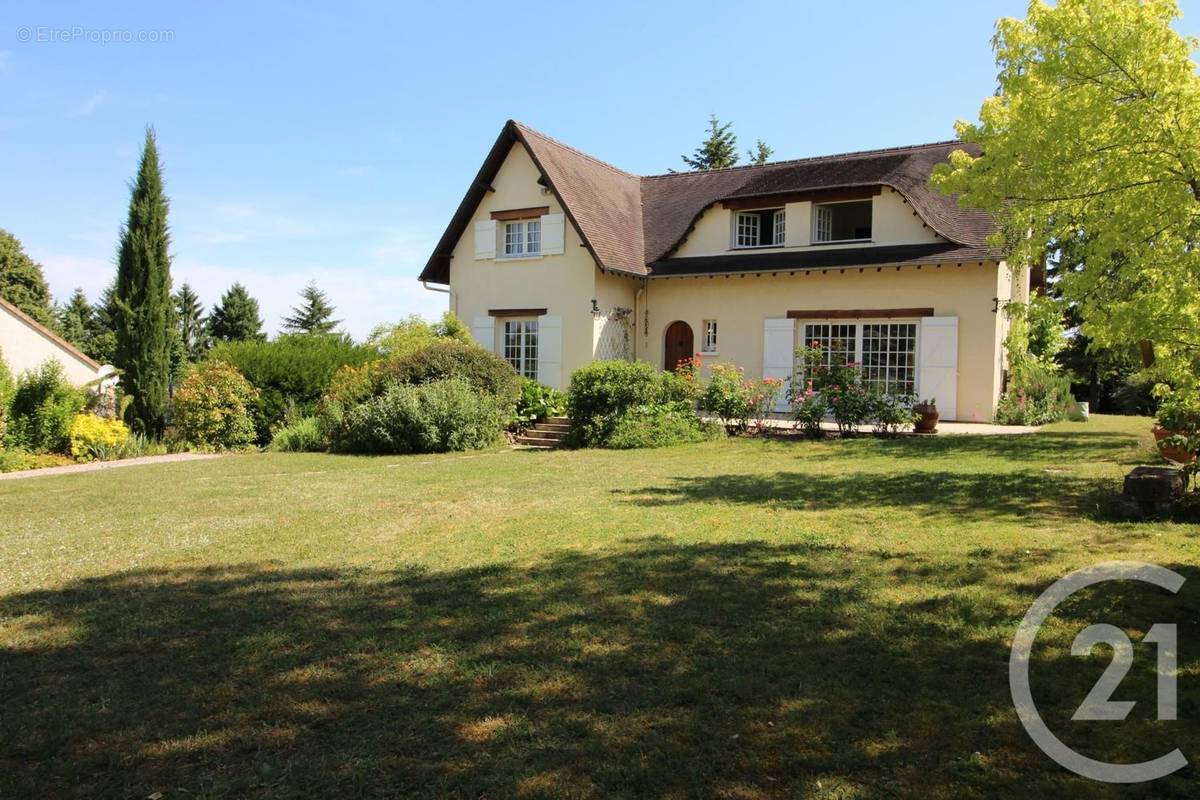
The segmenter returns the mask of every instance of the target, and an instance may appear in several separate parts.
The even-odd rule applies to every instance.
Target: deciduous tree
[[[53,326],[55,322],[50,293],[41,265],[31,259],[25,252],[20,241],[8,231],[0,229],[0,296],[44,325]]]
[[[1150,339],[1164,376],[1178,380],[1192,374],[1200,348],[1200,106],[1200,82],[1192,56],[1198,40],[1178,34],[1172,27],[1180,12],[1174,0],[1060,0],[1054,7],[1034,0],[1025,19],[1001,19],[993,42],[999,71],[999,91],[982,104],[979,123],[958,122],[958,137],[981,146],[981,156],[958,151],[935,174],[932,182],[946,192],[959,193],[961,204],[988,209],[1002,226],[995,243],[1007,246],[1011,264],[1039,263],[1048,254],[1068,247],[1078,257],[1074,267],[1060,275],[1058,289],[1079,315],[1083,332],[1099,347],[1122,348]]]

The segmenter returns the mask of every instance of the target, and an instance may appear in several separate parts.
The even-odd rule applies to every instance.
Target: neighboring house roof
[[[800,192],[887,186],[900,193],[926,225],[964,252],[945,261],[967,261],[998,256],[985,241],[995,228],[988,212],[959,208],[956,195],[943,195],[929,188],[928,179],[935,165],[946,160],[956,148],[979,154],[974,146],[952,141],[776,162],[763,165],[638,177],[592,157],[514,121],[508,121],[421,274],[419,279],[448,284],[450,255],[515,141],[523,144],[601,269],[640,275],[669,274],[669,256],[681,244],[704,211],[720,201],[779,196]],[[758,271],[751,264],[821,258],[816,252],[784,252],[769,254],[744,254],[687,259],[694,267],[699,261],[721,263],[721,271]],[[884,248],[857,248],[837,253],[876,254],[868,263],[877,264]]]
[[[102,365],[85,354],[69,342],[13,304],[0,297],[0,312],[7,312],[14,317],[29,327],[73,358],[81,362],[94,370],[99,371]]]

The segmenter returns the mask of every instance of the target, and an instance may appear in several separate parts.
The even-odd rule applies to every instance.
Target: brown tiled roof
[[[705,210],[716,203],[737,198],[762,197],[814,190],[888,186],[900,193],[926,225],[957,247],[997,255],[986,247],[986,239],[995,227],[987,212],[959,208],[955,196],[944,196],[927,187],[932,168],[964,144],[951,141],[714,170],[638,177],[592,157],[514,121],[509,120],[420,277],[425,280],[448,284],[450,252],[464,231],[513,142],[522,141],[601,269],[644,275],[658,275],[676,249]],[[787,251],[781,254],[746,254],[714,257],[749,264],[793,255]],[[882,248],[858,248],[836,253],[876,253]]]

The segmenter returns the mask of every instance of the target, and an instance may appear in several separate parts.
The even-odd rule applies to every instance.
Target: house
[[[886,391],[936,398],[943,419],[991,421],[1002,388],[1006,323],[999,307],[1007,300],[1027,298],[1030,270],[1010,271],[1002,253],[986,243],[995,226],[986,212],[964,209],[927,186],[931,170],[962,144],[943,142],[708,171],[635,176],[511,120],[504,127],[419,277],[427,288],[448,293],[451,310],[470,325],[478,342],[509,360],[520,373],[563,389],[573,370],[597,358],[638,358],[669,369],[697,351],[703,364],[731,361],[750,375],[788,379],[796,369],[796,350],[802,343],[820,341],[826,361],[843,358],[862,362],[865,380]]]
[[[0,353],[14,376],[40,366],[49,359],[54,359],[62,365],[65,378],[76,386],[94,385],[98,389],[103,378],[106,382],[115,382],[115,369],[111,366],[101,365],[14,305],[0,297]]]

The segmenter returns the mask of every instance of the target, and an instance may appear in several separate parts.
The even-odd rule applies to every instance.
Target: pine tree
[[[747,151],[747,156],[753,165],[761,165],[767,163],[770,159],[774,152],[772,148],[766,144],[762,139],[757,139],[755,149]]]
[[[67,303],[57,310],[57,325],[61,336],[87,354],[89,347],[89,341],[93,327],[92,323],[93,309],[81,288],[75,288]]]
[[[264,339],[258,301],[251,297],[243,284],[235,283],[222,297],[211,313],[208,319],[209,333],[213,339],[221,341],[238,341],[252,339]]]
[[[152,436],[160,436],[163,430],[168,401],[172,331],[174,327],[174,312],[171,293],[168,217],[169,202],[164,193],[154,131],[148,128],[137,177],[132,187],[127,221],[121,232],[115,297],[116,363],[123,371],[122,386],[132,398],[127,414],[131,426]]]
[[[0,297],[11,303],[42,324],[53,327],[55,320],[49,289],[41,265],[34,261],[24,252],[21,242],[9,232],[0,228]]]
[[[204,308],[194,290],[185,282],[174,297],[178,333],[189,361],[194,362],[200,361],[210,346],[210,339],[204,313]]]
[[[732,123],[721,124],[716,116],[711,115],[709,125],[709,133],[707,138],[691,157],[685,155],[680,157],[687,166],[695,170],[707,170],[724,168],[736,165],[739,159],[736,135],[731,131]]]
[[[102,364],[110,364],[115,360],[116,344],[116,285],[114,280],[102,293],[98,302],[92,307],[87,342],[84,352],[89,356]]]
[[[324,292],[319,289],[314,282],[310,282],[300,293],[302,304],[292,309],[292,315],[285,319],[283,327],[285,332],[307,334],[329,334],[342,321],[331,319],[335,309]]]

